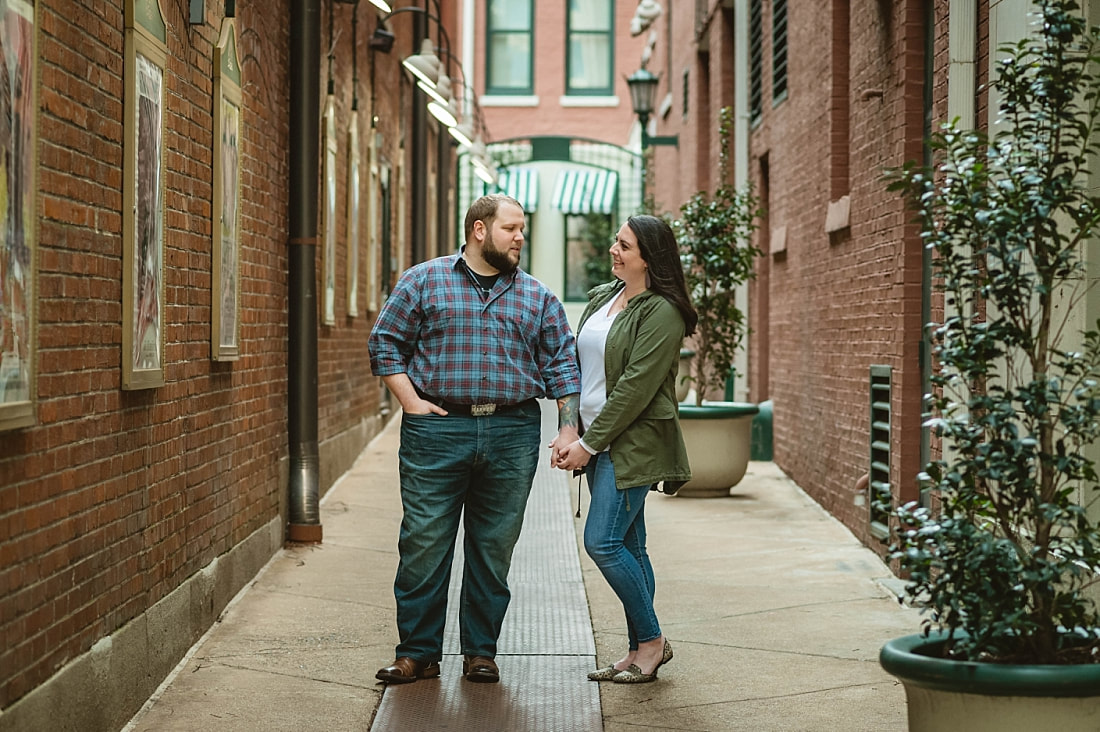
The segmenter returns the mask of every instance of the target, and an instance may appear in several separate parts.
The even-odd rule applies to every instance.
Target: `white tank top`
[[[589,317],[579,335],[577,341],[577,345],[581,376],[580,417],[582,425],[586,427],[592,424],[606,403],[606,382],[605,359],[606,343],[608,332],[617,314],[609,315],[609,311],[616,298],[612,299]]]

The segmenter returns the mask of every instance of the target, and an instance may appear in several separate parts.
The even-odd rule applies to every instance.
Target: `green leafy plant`
[[[713,192],[699,191],[680,207],[680,217],[672,222],[680,249],[688,290],[699,316],[697,331],[692,346],[695,352],[691,378],[696,390],[696,404],[700,405],[708,394],[720,393],[732,371],[735,355],[749,329],[745,314],[736,304],[737,288],[754,276],[753,264],[760,251],[752,242],[759,215],[758,202],[750,184],[738,189],[729,180],[729,145],[733,122],[733,109],[725,106],[720,113],[719,183]]]
[[[935,170],[907,164],[890,186],[905,193],[918,209],[927,246],[932,247],[937,286],[944,292],[944,322],[929,326],[937,361],[928,425],[942,441],[942,457],[931,462],[921,476],[939,510],[913,503],[898,508],[897,541],[890,554],[908,574],[907,595],[926,612],[923,628],[948,632],[947,655],[963,660],[1039,664],[1097,662],[1100,658],[1100,617],[1089,592],[1100,568],[1100,517],[1089,509],[1097,488],[1097,471],[1088,451],[1100,434],[1100,332],[1074,326],[1088,286],[1083,249],[1096,232],[1100,201],[1087,187],[1088,166],[1097,147],[1091,138],[1098,118],[1097,29],[1088,29],[1075,0],[1038,0],[1034,35],[1002,49],[991,99],[999,99],[1000,118],[991,136],[946,125],[934,138]]]
[[[585,215],[585,228],[588,252],[584,265],[586,281],[586,290],[613,279],[611,268],[611,260],[609,249],[614,239],[610,216],[602,213],[590,213]]]

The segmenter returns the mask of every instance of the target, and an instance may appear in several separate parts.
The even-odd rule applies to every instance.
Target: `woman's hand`
[[[581,444],[579,439],[563,447],[556,449],[557,457],[553,467],[565,470],[578,470],[586,466],[592,456]]]

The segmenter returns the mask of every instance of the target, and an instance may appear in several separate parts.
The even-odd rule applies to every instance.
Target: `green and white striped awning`
[[[616,172],[602,169],[596,170],[574,170],[564,170],[558,175],[552,200],[552,206],[566,214],[580,214],[595,213],[608,214],[613,213],[617,190],[618,176]]]
[[[498,183],[494,186],[484,186],[485,193],[503,193],[516,199],[523,207],[527,213],[533,213],[537,207],[539,175],[537,169],[519,167],[502,168],[498,172]]]

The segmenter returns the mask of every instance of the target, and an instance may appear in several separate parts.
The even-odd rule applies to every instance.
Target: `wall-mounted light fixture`
[[[409,6],[393,10],[381,19],[369,42],[369,48],[389,54],[394,44],[394,34],[382,26],[395,15],[407,12],[418,12],[438,25],[440,44],[438,48],[428,37],[423,40],[418,52],[403,59],[402,64],[417,80],[417,85],[429,98],[428,109],[431,115],[450,130],[457,125],[458,121],[451,80],[448,74],[448,65],[442,62],[436,51],[454,58],[449,49],[450,44],[449,37],[439,17],[422,8]]]
[[[647,152],[649,147],[655,145],[667,145],[678,146],[678,136],[650,136],[648,130],[649,119],[654,109],[655,97],[660,78],[646,69],[644,64],[626,79],[631,97],[632,107],[639,120],[641,128],[641,140],[642,154],[641,159],[642,197],[644,202],[646,196],[647,176]]]
[[[417,81],[417,85],[429,98],[428,111],[445,127],[459,145],[469,150],[469,159],[476,174],[488,183],[494,183],[497,178],[496,169],[477,131],[477,119],[470,114],[471,107],[476,109],[476,100],[469,94],[462,96],[461,113],[465,118],[460,122],[460,112],[456,105],[454,85],[458,84],[466,88],[465,77],[461,64],[451,52],[449,37],[439,17],[420,7],[408,6],[393,10],[379,20],[379,25],[373,33],[368,44],[372,50],[388,54],[392,51],[396,36],[383,25],[392,17],[405,12],[417,12],[437,24],[439,41],[437,46],[429,37],[422,40],[418,52],[403,59],[402,64]],[[451,61],[455,61],[462,80],[452,79],[449,73]],[[446,63],[441,60],[441,56],[447,57]]]
[[[456,125],[449,128],[450,135],[463,147],[466,148],[472,146],[474,134],[473,124],[468,121],[459,121]]]
[[[498,179],[497,167],[495,162],[489,156],[486,147],[480,136],[475,138],[469,151],[470,161],[477,176],[486,183],[494,186]]]
[[[430,39],[426,38],[422,41],[420,51],[416,54],[406,57],[401,64],[415,77],[420,80],[421,84],[425,84],[429,87],[434,88],[441,73],[442,64],[434,49],[434,45]]]
[[[444,70],[443,66],[435,52],[436,46],[428,37],[421,42],[420,51],[402,60],[402,65],[422,83],[421,88],[434,88],[440,75]],[[450,43],[449,37],[439,17],[430,13],[425,9],[413,6],[409,6],[393,10],[378,20],[379,24],[372,36],[369,43],[370,48],[386,53],[391,52],[394,42],[394,35],[383,26],[392,18],[400,14],[411,12],[422,14],[428,19],[435,22],[438,29],[439,39],[439,46],[449,51]],[[442,45],[445,39],[446,45]]]
[[[654,109],[656,91],[659,83],[660,77],[649,71],[643,66],[626,79],[631,97],[633,112],[638,116],[641,127],[641,143],[643,148],[653,145],[669,145],[678,146],[678,136],[650,136],[648,132],[648,121]]]

